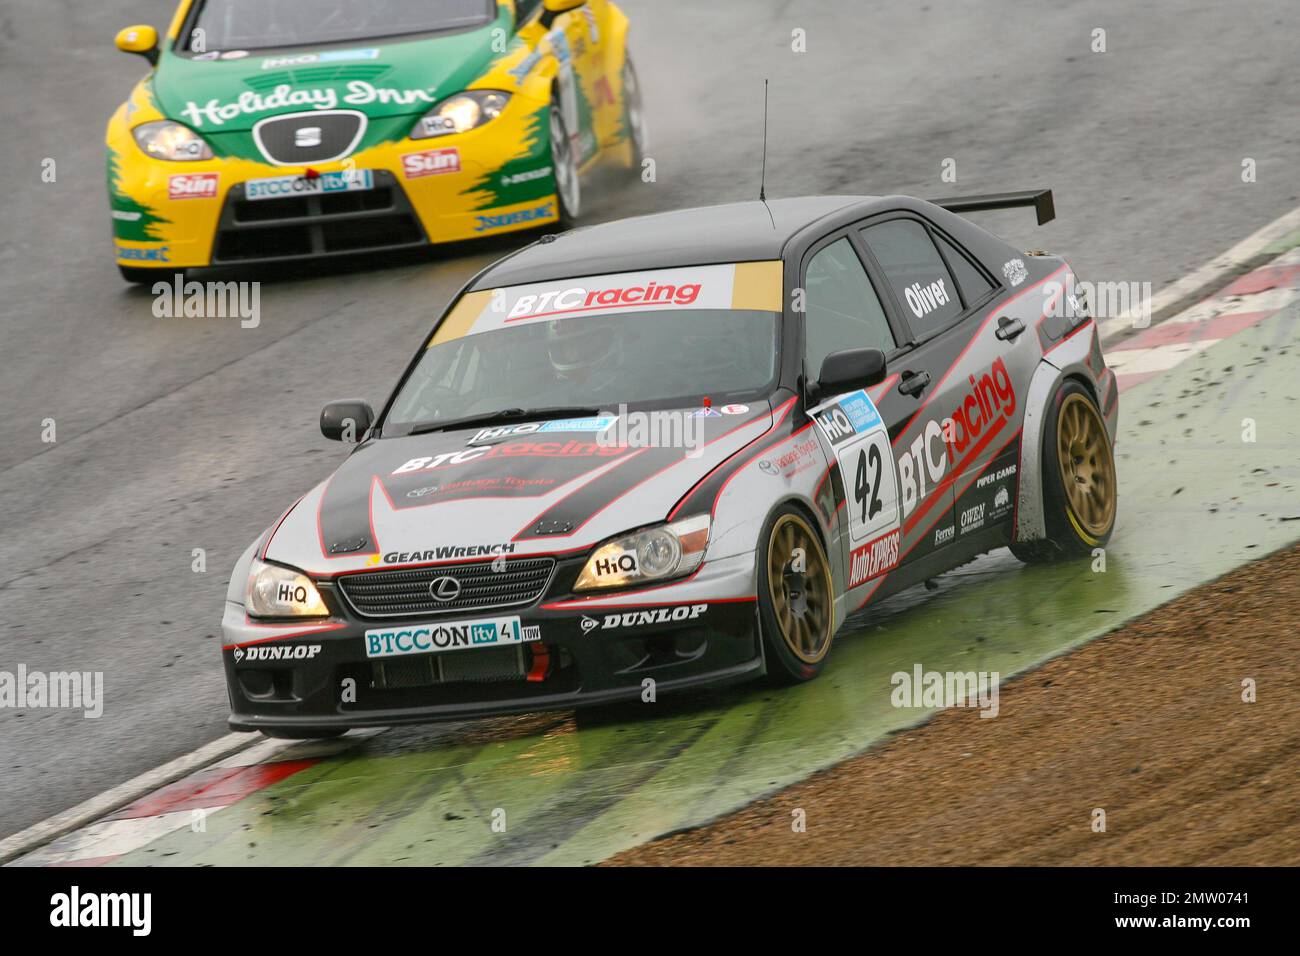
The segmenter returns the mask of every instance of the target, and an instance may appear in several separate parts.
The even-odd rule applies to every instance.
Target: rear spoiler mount
[[[1035,208],[1038,226],[1054,220],[1055,216],[1053,195],[1051,189],[1035,189],[1022,191],[971,196],[934,199],[930,202],[954,213],[960,214],[964,213],[1026,207]]]

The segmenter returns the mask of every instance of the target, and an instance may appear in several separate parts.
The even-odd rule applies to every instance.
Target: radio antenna
[[[765,188],[766,160],[768,115],[768,79],[764,78],[764,104],[762,154],[762,160],[760,178],[760,190],[759,199],[768,215],[773,229],[776,229],[774,218],[766,201]]]
[[[763,127],[762,159],[760,183],[760,194],[759,198],[761,202],[766,202],[765,193],[765,174],[767,139],[768,113],[768,81],[765,77],[764,84],[764,104]]]

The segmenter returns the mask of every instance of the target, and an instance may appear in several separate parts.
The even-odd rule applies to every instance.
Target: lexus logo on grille
[[[431,580],[429,587],[430,596],[436,601],[446,603],[454,600],[460,595],[461,585],[456,578],[448,576],[442,576]]]
[[[320,127],[301,127],[295,131],[294,142],[296,147],[303,148],[307,148],[320,146],[322,142],[322,131]]]

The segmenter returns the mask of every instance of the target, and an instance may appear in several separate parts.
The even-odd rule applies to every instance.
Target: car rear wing
[[[1051,189],[1035,189],[1016,192],[999,193],[962,197],[945,198],[930,200],[934,204],[957,214],[982,211],[1027,207],[1033,207],[1036,213],[1038,226],[1054,220],[1055,216],[1053,196]]]

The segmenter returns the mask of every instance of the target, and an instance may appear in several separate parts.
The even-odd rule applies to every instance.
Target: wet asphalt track
[[[343,456],[314,429],[321,403],[347,394],[379,399],[439,308],[469,275],[511,245],[450,249],[397,262],[263,275],[261,326],[242,330],[235,320],[155,320],[148,295],[122,285],[111,262],[102,148],[103,124],[145,65],[111,47],[115,29],[135,21],[166,25],[171,2],[0,0],[0,320],[0,669],[104,670],[108,698],[104,718],[90,722],[68,712],[0,710],[0,835],[8,834],[212,739],[225,731],[217,623],[229,568],[247,542]],[[772,79],[769,195],[827,192],[936,194],[1052,186],[1061,219],[1042,230],[1014,213],[984,220],[1015,243],[1065,254],[1085,279],[1150,281],[1157,290],[1300,202],[1295,163],[1300,114],[1290,82],[1300,13],[1289,2],[1131,4],[772,2],[696,4],[626,0],[653,131],[659,182],[588,197],[593,219],[756,195],[762,77]],[[790,30],[806,29],[808,53],[790,53]],[[1093,28],[1107,29],[1107,54],[1089,52]],[[1242,158],[1256,159],[1258,182],[1240,182]],[[957,184],[939,182],[945,157],[957,160]],[[57,444],[40,442],[45,418],[57,421]],[[56,159],[58,182],[41,182],[41,162]],[[207,572],[191,572],[193,548],[206,549]]]

